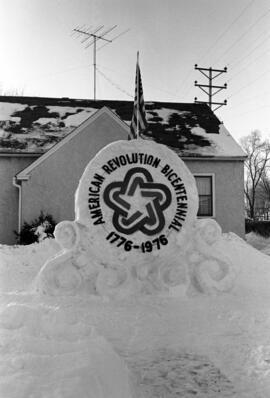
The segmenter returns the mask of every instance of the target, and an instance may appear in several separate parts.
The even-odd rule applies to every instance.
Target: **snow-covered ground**
[[[37,295],[33,289],[35,278],[47,258],[56,254],[60,250],[55,240],[46,240],[39,244],[23,247],[0,246],[0,398],[70,398],[76,396],[82,398],[143,398],[173,398],[180,397],[221,398],[225,397],[250,398],[268,398],[270,394],[270,259],[233,234],[224,234],[214,248],[227,255],[238,271],[234,286],[230,292],[212,296],[200,294],[178,298],[171,298],[160,295],[152,295],[121,300],[110,300],[95,296],[52,297]],[[253,243],[256,238],[249,236]]]
[[[260,235],[253,232],[250,232],[250,233],[246,235],[246,240],[249,244],[263,253],[270,255],[270,238],[267,238],[263,237]]]

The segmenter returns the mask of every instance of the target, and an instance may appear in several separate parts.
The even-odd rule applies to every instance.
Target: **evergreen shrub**
[[[32,243],[40,241],[47,238],[54,238],[53,234],[55,227],[56,223],[52,216],[48,214],[44,214],[42,210],[39,217],[29,223],[25,222],[24,223],[21,229],[21,232],[19,233],[15,231],[17,244],[24,245],[32,244]]]

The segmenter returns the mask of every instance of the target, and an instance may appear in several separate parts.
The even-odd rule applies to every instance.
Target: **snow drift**
[[[60,253],[60,248],[53,239],[26,247],[15,248],[4,246],[0,247],[0,264],[1,280],[5,282],[1,284],[1,322],[0,326],[1,354],[0,380],[1,396],[16,398],[29,397],[64,398],[76,395],[87,398],[91,397],[91,390],[95,393],[95,397],[104,396],[112,375],[116,381],[120,373],[127,376],[121,379],[122,384],[111,381],[114,388],[119,385],[120,390],[111,390],[110,397],[123,391],[129,396],[153,398],[157,396],[176,397],[181,393],[186,397],[194,396],[195,392],[202,397],[267,397],[270,392],[269,338],[270,316],[270,259],[233,234],[222,234],[214,244],[215,256],[225,256],[235,271],[234,283],[230,291],[213,296],[193,289],[189,296],[185,288],[173,295],[168,291],[149,295],[108,300],[98,295],[52,296],[36,294],[33,289],[34,282],[46,257]],[[136,376],[137,385],[130,378],[130,371]],[[98,380],[104,380],[104,386],[100,388]]]

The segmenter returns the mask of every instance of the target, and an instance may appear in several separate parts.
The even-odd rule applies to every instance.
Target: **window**
[[[213,197],[213,176],[211,175],[196,175],[195,178],[196,181],[199,198],[199,207],[198,214],[196,214],[200,217],[213,217],[214,215],[213,202],[214,202]]]

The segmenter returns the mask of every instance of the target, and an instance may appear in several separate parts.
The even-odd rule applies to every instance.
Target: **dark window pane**
[[[212,197],[210,196],[199,196],[199,206],[198,215],[201,216],[212,216]]]
[[[212,181],[212,177],[210,176],[196,176],[195,178],[197,186],[199,197],[199,205],[198,216],[213,216],[213,202]]]
[[[202,177],[196,177],[197,188],[199,193],[199,195],[211,195],[212,188],[211,185],[211,177],[204,176]]]

